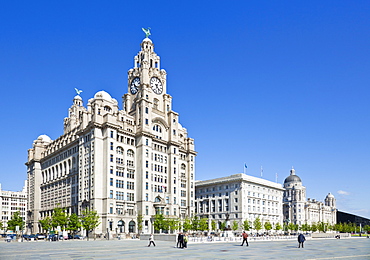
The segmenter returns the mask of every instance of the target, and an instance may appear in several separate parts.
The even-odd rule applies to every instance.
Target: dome
[[[291,175],[289,176],[285,179],[284,183],[293,182],[302,182],[300,178],[301,177],[299,177],[296,175]]]
[[[44,134],[45,135],[41,135],[36,139],[39,140],[46,142],[50,142],[49,143],[51,142],[51,138],[48,136]]]
[[[330,193],[327,195],[327,198],[334,198],[334,195]]]
[[[286,183],[293,182],[302,182],[300,178],[301,177],[298,177],[295,173],[295,171],[293,167],[290,171],[290,176],[289,176],[285,179],[284,184]]]
[[[110,101],[112,100],[112,98],[109,93],[106,92],[102,90],[102,91],[97,92],[94,96],[95,99],[104,99]]]
[[[82,100],[81,96],[77,95],[73,98],[75,99]]]
[[[152,43],[151,38],[150,40],[147,36],[147,38],[143,39],[143,42],[147,42],[145,41]]]

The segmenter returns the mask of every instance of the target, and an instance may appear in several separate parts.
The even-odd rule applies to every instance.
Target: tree
[[[301,229],[301,230],[306,232],[310,230],[308,229],[310,229],[308,224],[306,223],[304,224],[302,224]]]
[[[263,229],[262,228],[262,224],[259,217],[254,220],[253,225],[254,228],[257,232],[258,234],[259,230]]]
[[[270,231],[272,228],[272,224],[268,221],[267,220],[264,224],[264,227],[266,231]]]
[[[11,218],[7,223],[8,227],[8,230],[12,230],[14,231],[16,230],[16,226],[19,226],[19,229],[22,230],[23,230],[24,224],[23,218],[20,215],[20,211],[17,211],[16,213],[15,211]]]
[[[137,219],[137,224],[138,232],[139,234],[142,229],[143,225],[142,223],[143,221],[143,216],[142,214],[138,214]]]
[[[222,222],[220,222],[220,228],[219,226],[220,230],[224,231],[226,228],[226,221]]]
[[[208,218],[201,218],[198,224],[198,230],[203,231],[208,230]]]
[[[173,231],[180,229],[179,228],[180,221],[177,219],[170,218],[172,219],[168,219],[168,225],[169,229],[173,234]]]
[[[295,224],[294,223],[290,223],[287,225],[287,230],[288,228],[289,232],[293,232],[291,231],[295,230]]]
[[[216,231],[217,225],[216,226],[216,222],[217,221],[213,220],[211,222],[211,229],[214,231]]]
[[[52,226],[51,224],[52,220],[51,220],[50,216],[47,216],[43,219],[39,220],[39,222],[43,230],[47,231],[51,230]]]
[[[3,228],[3,224],[4,223],[0,222],[0,227],[1,231]]]
[[[363,230],[369,233],[370,231],[370,225],[365,225],[363,228]]]
[[[154,229],[157,231],[163,230],[164,228],[164,221],[165,223],[164,216],[161,214],[156,214],[155,217],[155,219],[153,223]]]
[[[251,223],[247,220],[246,219],[243,223],[243,228],[245,231],[249,231],[251,227],[250,224]]]
[[[275,224],[275,230],[277,231],[282,229],[282,227],[280,223],[279,222]]]
[[[232,230],[234,231],[238,230],[239,226],[238,222],[234,220],[232,224]]]
[[[88,240],[89,239],[88,234],[89,232],[94,230],[100,223],[99,221],[99,217],[97,211],[93,210],[90,210],[86,208],[82,213],[81,219],[82,225],[82,226],[86,231],[86,235]]]
[[[73,213],[68,217],[67,228],[68,230],[74,232],[72,233],[76,233],[81,227],[81,222],[79,217],[74,213]]]
[[[312,223],[311,226],[311,230],[312,232],[316,232],[317,231],[317,227],[316,223]]]
[[[192,226],[191,220],[189,218],[185,218],[183,225],[183,229],[184,231],[188,231],[191,230]]]
[[[192,218],[192,230],[196,231],[199,230],[199,218],[196,216]]]
[[[51,220],[52,220],[51,223],[52,227],[55,228],[59,226],[63,229],[66,229],[68,222],[68,216],[63,208],[55,208],[52,215]]]

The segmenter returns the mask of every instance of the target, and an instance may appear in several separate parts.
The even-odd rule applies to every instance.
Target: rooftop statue
[[[143,28],[142,29],[145,34],[146,34],[146,38],[147,38],[151,35],[150,30],[152,28],[148,27],[147,29]]]
[[[78,88],[74,88],[76,92],[78,95],[82,92],[84,91],[81,90],[76,89]]]

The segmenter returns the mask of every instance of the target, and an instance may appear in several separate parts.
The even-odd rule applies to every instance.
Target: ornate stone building
[[[285,223],[292,223],[300,225],[305,224],[309,224],[321,222],[332,224],[336,224],[336,218],[337,212],[336,205],[336,201],[334,197],[331,193],[328,194],[323,202],[318,201],[308,198],[306,201],[306,188],[302,184],[300,177],[295,174],[295,170],[291,168],[290,175],[284,180],[284,187],[285,189],[283,203],[284,201],[283,209],[284,215],[284,219]]]
[[[194,214],[195,149],[193,139],[188,137],[187,130],[180,124],[179,114],[172,110],[172,98],[167,92],[167,73],[160,65],[160,58],[154,51],[154,45],[148,37],[141,42],[141,49],[134,59],[134,67],[128,71],[127,93],[123,97],[123,110],[119,109],[118,102],[105,91],[99,91],[93,98],[88,100],[87,107],[83,107],[83,101],[80,95],[76,95],[69,110],[68,117],[64,119],[64,134],[53,141],[48,136],[42,135],[35,140],[32,148],[28,152],[28,190],[29,194],[28,223],[28,231],[34,233],[41,232],[39,220],[52,213],[54,207],[64,207],[67,212],[80,214],[84,207],[97,210],[101,223],[95,232],[126,233],[138,232],[137,217],[140,213],[143,217],[142,233],[153,233],[152,216],[159,212],[168,217],[184,217]]]
[[[251,224],[258,217],[263,224],[268,221],[272,224],[283,224],[282,203],[284,189],[281,184],[244,174],[236,174],[225,177],[201,181],[196,181],[196,212],[198,217],[207,217],[208,219],[216,221],[219,225],[229,219],[230,225],[234,221],[238,222],[240,229],[244,220],[248,220]]]

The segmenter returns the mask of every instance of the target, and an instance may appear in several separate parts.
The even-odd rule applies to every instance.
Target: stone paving
[[[31,259],[29,260],[38,259],[313,259],[321,260],[328,259],[370,259],[370,239],[364,238],[349,238],[347,239],[314,239],[305,241],[305,248],[297,248],[298,244],[296,240],[277,241],[251,241],[248,248],[245,246],[241,247],[239,242],[209,243],[197,243],[189,244],[188,249],[182,249],[176,248],[173,242],[156,241],[156,247],[148,247],[148,241],[132,240],[102,240],[78,241],[78,240],[51,242],[42,241],[24,242],[12,242],[8,243],[0,240],[0,259]]]

